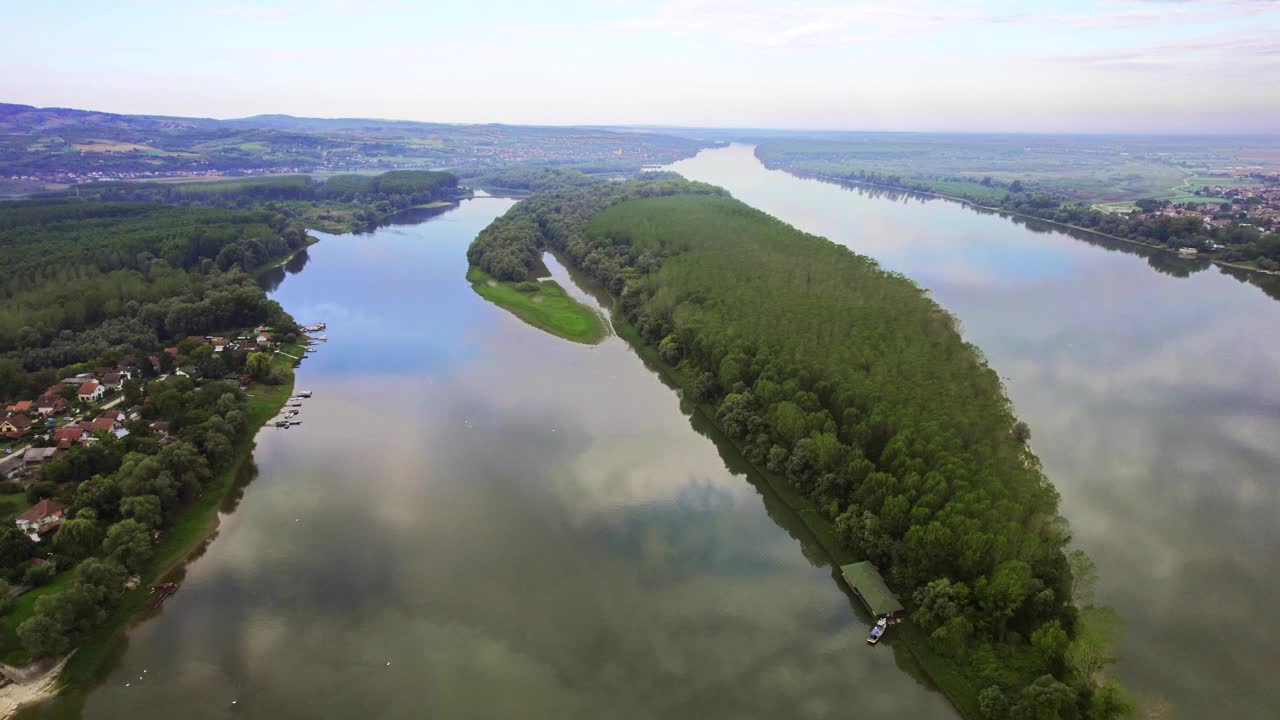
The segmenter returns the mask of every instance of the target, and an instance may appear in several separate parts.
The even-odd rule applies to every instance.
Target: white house
[[[80,400],[86,402],[95,402],[101,399],[105,392],[105,387],[96,380],[89,380],[80,386],[77,393]]]

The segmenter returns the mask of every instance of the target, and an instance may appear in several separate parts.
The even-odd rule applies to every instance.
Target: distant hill
[[[454,124],[362,118],[305,118],[282,114],[268,114],[236,119],[221,119],[118,114],[67,108],[39,108],[27,105],[0,103],[0,195],[26,193],[45,184],[104,180],[270,174],[333,171],[410,169],[465,169],[470,176],[507,166],[563,166],[590,173],[625,172],[690,156],[710,144],[700,139],[657,133],[578,127],[545,127],[490,124]]]

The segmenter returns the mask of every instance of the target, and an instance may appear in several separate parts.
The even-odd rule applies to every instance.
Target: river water
[[[1280,718],[1280,612],[1280,580],[1280,304],[1259,289],[1205,264],[1185,263],[1166,255],[1117,251],[1125,245],[1019,223],[943,200],[836,185],[764,169],[747,146],[731,146],[675,164],[671,170],[730,189],[734,196],[806,231],[825,236],[912,278],[962,321],[966,339],[980,347],[1003,378],[1019,414],[1031,426],[1033,446],[1058,489],[1077,544],[1095,558],[1101,575],[1096,602],[1117,608],[1128,626],[1118,673],[1142,700],[1168,718]]]
[[[261,431],[255,455],[257,471],[203,555],[189,565],[181,588],[157,616],[134,627],[114,669],[91,694],[40,711],[43,716],[103,718],[425,718],[843,718],[856,706],[860,718],[953,718],[944,697],[922,685],[892,646],[866,646],[867,618],[836,581],[828,564],[790,517],[748,480],[739,458],[683,413],[678,396],[617,336],[589,348],[535,330],[477,296],[465,281],[465,250],[476,233],[513,203],[484,197],[424,221],[353,236],[324,236],[272,293],[301,322],[327,321],[328,340],[299,367],[296,387],[313,391],[294,429]],[[568,283],[565,270],[550,261],[554,275]]]
[[[37,717],[224,718],[951,718],[955,715],[896,648],[865,646],[866,619],[800,526],[746,475],[740,458],[681,408],[678,396],[618,337],[588,348],[541,333],[477,297],[464,280],[466,246],[511,201],[480,197],[449,211],[352,236],[325,236],[273,283],[273,295],[302,322],[327,321],[329,341],[301,365],[297,387],[315,392],[293,430],[263,429],[242,497],[158,616],[134,627],[113,669],[94,692],[31,713]],[[673,165],[686,176],[726,186],[736,196],[810,232],[825,235],[914,278],[956,315],[1002,376],[1061,495],[1077,541],[1100,565],[1099,602],[1117,606],[1129,624],[1120,673],[1139,695],[1173,718],[1276,716],[1279,623],[1267,602],[1280,594],[1275,568],[1280,354],[1280,304],[1212,268],[1184,277],[1153,271],[1147,260],[936,200],[870,194],[766,170],[740,145]]]

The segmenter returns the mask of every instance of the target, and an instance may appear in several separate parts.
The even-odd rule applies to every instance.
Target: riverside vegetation
[[[0,658],[14,665],[79,649],[62,673],[70,686],[89,680],[109,655],[115,639],[148,602],[145,585],[177,567],[215,527],[217,508],[250,457],[255,431],[282,407],[292,387],[292,357],[248,349],[220,352],[192,337],[265,325],[286,344],[298,330],[295,321],[255,283],[253,273],[311,243],[301,224],[278,212],[47,198],[0,205],[0,370],[0,393],[6,401],[32,396],[51,384],[74,403],[74,387],[57,381],[97,367],[119,368],[131,376],[120,389],[126,434],[97,430],[91,443],[72,443],[36,469],[26,491],[28,503],[51,497],[67,507],[62,525],[38,546],[11,524],[0,530],[0,577],[28,588],[0,614]],[[39,448],[54,440],[35,429],[27,440]],[[137,574],[143,587],[126,591],[125,577]],[[81,401],[71,407],[88,417],[94,411]],[[238,380],[252,381],[246,392]],[[170,374],[180,365],[187,374]]]
[[[871,559],[910,605],[911,617],[898,636],[966,718],[1114,718],[1130,713],[1133,703],[1105,667],[1115,659],[1118,628],[1113,612],[1092,606],[1093,564],[1080,551],[1067,553],[1070,531],[1058,511],[1058,496],[1029,446],[1030,430],[1016,418],[996,373],[957,330],[955,320],[909,280],[824,239],[806,234],[730,198],[720,188],[654,174],[626,184],[608,183],[538,193],[523,201],[479,235],[467,254],[472,265],[501,280],[519,283],[531,278],[545,249],[557,251],[615,295],[618,331],[635,337],[742,448],[746,457],[787,495],[836,560]]]

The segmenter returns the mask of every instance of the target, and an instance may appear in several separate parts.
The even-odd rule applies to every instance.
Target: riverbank
[[[241,486],[253,454],[257,432],[284,407],[293,390],[295,361],[276,353],[272,366],[285,377],[280,385],[254,384],[248,390],[248,417],[246,426],[255,430],[246,433],[235,443],[232,461],[190,506],[182,510],[176,522],[164,532],[147,571],[140,574],[141,582],[135,589],[126,592],[101,626],[95,629],[58,667],[51,681],[40,680],[38,690],[23,690],[21,702],[13,707],[11,714],[22,707],[59,696],[81,696],[99,679],[116,654],[129,628],[155,612],[149,608],[151,597],[147,587],[153,583],[178,581],[187,561],[199,553],[216,532],[219,525],[219,514],[234,491]],[[0,691],[2,699],[9,687]]]
[[[802,178],[811,178],[839,184],[851,184],[922,195],[952,201],[976,209],[998,213],[1004,216],[1022,218],[1093,235],[1170,254],[1181,258],[1176,250],[1162,246],[1101,232],[1097,230],[993,206],[987,206],[959,196],[896,186],[887,184],[790,170],[781,167],[775,169]],[[1262,275],[1280,276],[1280,272],[1275,272],[1252,266],[1218,259],[1209,254],[1200,254],[1197,258],[1207,260],[1221,267],[1228,267]]]
[[[470,267],[467,274],[467,280],[478,295],[511,313],[527,324],[565,339],[585,344],[598,344],[608,333],[602,318],[591,308],[575,300],[555,281],[546,279],[519,283],[499,281],[478,268]]]

